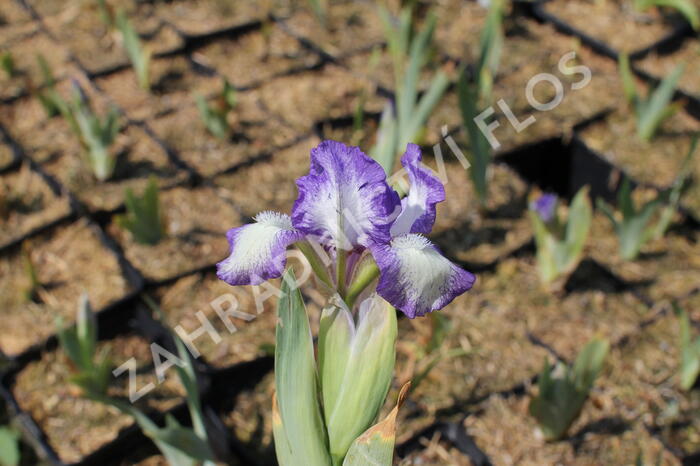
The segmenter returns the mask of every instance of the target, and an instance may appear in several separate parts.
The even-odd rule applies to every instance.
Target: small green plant
[[[123,45],[136,74],[139,86],[145,90],[150,90],[150,83],[149,72],[151,55],[148,49],[144,48],[137,32],[128,18],[124,10],[119,10],[116,16],[116,28],[120,31]]]
[[[68,112],[66,101],[60,95],[56,89],[56,81],[50,66],[42,54],[37,54],[37,62],[41,71],[42,77],[42,89],[38,91],[36,95],[40,102],[48,118],[51,118]]]
[[[200,464],[207,466],[213,466],[213,455],[209,446],[205,429],[194,369],[184,344],[175,336],[175,341],[182,366],[177,366],[177,371],[186,393],[187,401],[194,428],[182,427],[173,416],[167,414],[165,427],[160,427],[140,410],[127,401],[109,396],[108,391],[111,364],[107,357],[107,350],[97,353],[97,326],[96,321],[87,301],[87,296],[82,296],[76,326],[59,331],[59,342],[74,366],[74,374],[71,378],[71,382],[81,389],[84,397],[113,407],[133,417],[146,436],[152,439],[170,465],[181,466],[194,466]],[[146,301],[150,306],[152,302]]]
[[[476,118],[481,112],[481,104],[490,102],[492,98],[493,78],[498,68],[503,45],[503,16],[504,8],[502,0],[493,0],[490,4],[486,25],[481,35],[480,48],[480,55],[476,68],[470,77],[467,69],[463,68],[460,74],[457,87],[459,105],[464,126],[468,136],[470,148],[470,164],[469,175],[472,180],[477,197],[482,206],[486,205],[488,190],[488,169],[492,155],[492,149],[487,139],[476,123]]]
[[[113,175],[116,163],[116,156],[111,153],[110,147],[115,141],[120,129],[118,111],[112,106],[103,120],[93,112],[87,98],[78,84],[74,83],[73,97],[64,113],[65,118],[73,130],[78,136],[86,152],[87,158],[95,177],[100,181],[105,181]]]
[[[21,257],[27,281],[27,285],[23,292],[25,301],[36,301],[38,298],[38,293],[41,287],[41,283],[38,277],[37,271],[31,258],[29,247],[29,243],[26,241],[22,244],[21,253]]]
[[[543,370],[538,379],[539,394],[530,401],[529,412],[537,421],[546,439],[550,441],[557,440],[564,436],[573,422],[578,416],[596,379],[601,371],[609,349],[609,344],[606,340],[594,338],[582,349],[572,367],[559,363],[554,369],[546,358]]]
[[[693,387],[700,372],[700,336],[692,340],[691,333],[691,327],[689,318],[686,312],[674,303],[674,311],[679,321],[680,329],[680,350],[681,354],[680,373],[680,385],[683,390],[689,390]]]
[[[222,91],[210,105],[204,97],[200,95],[196,95],[196,103],[202,120],[205,126],[211,134],[220,139],[224,139],[228,134],[230,129],[227,119],[229,112],[233,110],[237,103],[237,95],[235,90],[225,77],[223,81]]]
[[[410,7],[404,7],[401,12],[396,23],[385,8],[380,8],[380,14],[384,27],[393,64],[395,79],[395,107],[389,102],[385,107],[381,117],[376,144],[370,151],[370,155],[381,164],[387,174],[392,172],[397,155],[405,150],[407,143],[418,140],[431,111],[440,101],[449,84],[449,79],[445,72],[439,70],[432,80],[427,90],[419,99],[418,86],[420,72],[429,58],[430,48],[437,18],[433,12],[429,13],[422,30],[412,35],[411,25],[412,12]]]
[[[17,71],[13,56],[10,51],[4,51],[0,56],[0,66],[3,70],[9,79],[13,78],[17,75]]]
[[[680,107],[679,103],[671,104],[676,86],[685,69],[683,64],[677,66],[668,76],[664,78],[656,89],[649,91],[646,97],[639,95],[629,61],[629,57],[625,54],[620,54],[618,62],[625,97],[632,107],[636,118],[637,136],[644,141],[650,141],[664,120],[673,115]]]
[[[0,465],[5,466],[15,466],[19,465],[21,458],[21,454],[19,444],[20,435],[16,430],[8,426],[0,426]]]
[[[674,9],[681,13],[692,27],[696,31],[700,29],[700,13],[695,5],[690,0],[635,0],[635,8],[641,11],[643,11],[653,7],[667,8]]]
[[[668,192],[666,205],[662,211],[659,219],[651,235],[655,239],[661,239],[669,228],[678,209],[681,196],[687,184],[687,181],[691,173],[691,162],[695,154],[700,136],[696,135],[692,140],[690,146],[689,151],[682,165],[680,170]]]
[[[582,187],[574,198],[569,209],[568,218],[566,222],[561,221],[557,213],[557,197],[552,194],[545,194],[531,204],[529,213],[534,231],[534,236],[537,249],[537,260],[540,276],[544,284],[550,284],[560,277],[564,277],[571,273],[580,262],[584,246],[589,233],[592,215],[592,210],[587,187]]]
[[[130,232],[136,242],[150,245],[157,244],[165,235],[162,217],[160,209],[158,187],[156,179],[152,175],[141,197],[136,197],[131,189],[126,190],[125,202],[127,213],[116,218],[117,224],[122,228]]]
[[[79,387],[86,396],[99,395],[106,392],[109,382],[111,364],[107,356],[107,351],[103,350],[97,355],[97,343],[98,333],[96,317],[89,303],[87,295],[83,294],[80,298],[75,326],[65,327],[61,318],[57,320],[59,342],[73,366],[73,373],[70,379],[71,383]]]

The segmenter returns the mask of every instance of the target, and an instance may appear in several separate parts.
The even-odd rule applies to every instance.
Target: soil
[[[6,79],[0,70],[0,125],[14,151],[0,142],[0,183],[31,201],[41,196],[41,206],[0,223],[0,246],[38,227],[25,247],[42,283],[31,302],[20,296],[29,283],[19,243],[0,252],[0,316],[4,323],[0,351],[14,357],[16,383],[10,386],[24,413],[35,419],[64,462],[77,461],[113,439],[132,420],[81,399],[67,383],[68,361],[46,340],[55,333],[54,318],[74,319],[77,296],[87,290],[102,322],[132,314],[134,301],[123,299],[143,290],[158,301],[170,324],[191,332],[201,325],[200,310],[223,338],[217,345],[205,334],[197,339],[205,407],[217,412],[226,429],[232,464],[273,463],[270,411],[273,376],[268,370],[274,341],[275,299],[266,300],[258,315],[252,288],[230,287],[216,278],[214,265],[230,252],[224,233],[266,209],[289,213],[297,194],[294,181],[308,171],[310,149],[328,137],[369,149],[375,141],[379,115],[395,89],[393,71],[374,3],[329,1],[329,27],[322,26],[303,2],[230,2],[219,0],[109,1],[111,7],[124,6],[147,47],[153,51],[151,94],[140,89],[115,33],[103,26],[94,3],[68,5],[58,0],[27,0],[41,20],[33,19],[17,0],[7,0],[0,14],[0,53],[8,49],[33,81],[40,77],[34,56],[40,50],[49,59],[63,96],[69,95],[71,77],[79,80],[98,114],[117,104],[123,127],[114,151],[123,155],[115,179],[97,184],[86,169],[79,143],[61,118],[48,119],[23,78]],[[668,120],[651,144],[638,142],[630,109],[625,105],[615,60],[598,55],[546,22],[537,22],[518,4],[505,22],[506,37],[492,100],[504,99],[519,120],[535,115],[536,123],[518,133],[496,105],[494,134],[502,144],[490,168],[489,201],[479,207],[468,175],[443,139],[443,126],[466,155],[469,151],[454,86],[450,87],[416,141],[422,145],[425,165],[437,168],[434,146],[440,144],[445,164],[447,200],[439,205],[432,241],[451,259],[477,275],[475,287],[441,312],[421,319],[400,318],[396,374],[384,411],[392,407],[402,382],[413,380],[413,390],[399,414],[396,464],[563,464],[570,465],[633,464],[642,452],[644,464],[692,464],[700,448],[699,393],[679,390],[678,324],[670,304],[675,300],[690,313],[695,335],[700,321],[698,225],[679,213],[665,239],[648,243],[637,261],[624,263],[619,257],[617,239],[606,218],[596,211],[582,262],[556,294],[544,289],[539,281],[527,207],[539,191],[554,189],[566,200],[579,179],[578,163],[596,174],[593,150],[610,163],[613,182],[621,169],[645,186],[634,193],[641,202],[672,182],[699,123],[683,112]],[[527,408],[545,359],[571,361],[591,336],[608,337],[613,347],[581,415],[561,442],[545,442]],[[671,33],[675,23],[655,13],[633,13],[628,0],[548,2],[544,9],[616,49],[639,50]],[[415,4],[419,26],[431,5],[438,16],[434,47],[417,87],[425,91],[434,72],[442,68],[454,80],[458,66],[475,62],[485,11],[478,1],[446,1]],[[157,246],[142,246],[116,224],[127,187],[140,194],[150,174],[157,176],[167,235]],[[193,95],[216,99],[225,76],[236,87],[238,103],[228,116],[231,135],[220,141],[205,130]],[[698,39],[689,37],[677,48],[633,62],[642,71],[661,78],[679,61],[690,62],[680,88],[693,95],[694,48]],[[539,73],[553,73],[565,88],[564,101],[551,111],[534,111],[525,95],[527,83]],[[135,353],[143,369],[140,381],[152,380],[148,342],[143,336],[121,336],[105,341],[120,358]],[[236,332],[229,332],[209,303],[228,292],[237,298],[241,310],[256,316],[250,321],[234,317]],[[164,465],[153,444],[144,441],[112,461],[118,464]],[[170,380],[145,403],[158,412],[182,403],[180,386]],[[592,81],[581,90],[570,89],[582,76],[563,74],[557,67],[562,56],[573,50],[577,57],[566,65],[584,65],[592,70]],[[310,281],[302,288],[314,334],[325,297]],[[694,164],[693,182],[681,202],[696,215],[700,210],[700,165]],[[534,94],[542,102],[552,99],[552,86],[542,82]],[[360,104],[364,114],[362,129],[353,129],[353,115]],[[76,200],[75,218],[53,223],[71,213],[67,199]],[[541,180],[530,172],[546,171]]]
[[[169,113],[194,101],[194,95],[199,94],[208,95],[221,84],[216,76],[195,68],[186,56],[176,56],[152,60],[149,70],[151,92],[140,88],[134,69],[130,67],[118,73],[110,74],[96,80],[96,84],[113,99],[116,104],[134,120],[141,121]]]
[[[192,56],[194,61],[216,71],[227,78],[232,85],[237,88],[247,88],[256,87],[275,77],[297,70],[315,67],[321,63],[321,57],[311,51],[279,27],[269,29],[248,31],[232,37],[224,37],[220,40],[209,43],[195,51]]]
[[[55,350],[43,354],[40,360],[30,363],[16,378],[13,393],[20,407],[31,415],[46,435],[51,446],[65,463],[76,462],[115,439],[119,432],[133,424],[132,418],[111,407],[79,397],[79,391],[69,380],[71,373],[70,363],[62,350]],[[133,357],[138,361],[139,374],[136,378],[138,388],[150,383],[156,384],[157,388],[136,403],[136,407],[145,412],[165,412],[182,403],[184,394],[174,370],[168,371],[164,383],[158,384],[152,364],[150,345],[147,340],[135,335],[118,337],[98,345],[98,352],[108,347],[110,360],[116,367]],[[110,397],[127,398],[129,391],[127,376],[115,379],[109,390]]]
[[[107,231],[115,238],[123,250],[126,257],[147,280],[157,282],[174,278],[213,265],[227,256],[228,248],[225,233],[228,229],[242,223],[240,215],[235,208],[225,201],[218,198],[211,188],[186,189],[181,187],[160,192],[160,207],[164,220],[166,237],[155,245],[140,244],[134,241],[130,233],[118,227],[114,221],[107,227]]]
[[[328,15],[325,25],[311,12],[306,9],[298,12],[285,20],[283,24],[297,37],[303,37],[324,53],[335,58],[351,53],[365,49],[384,41],[384,37],[382,25],[373,2],[361,1],[340,2],[332,8],[328,9]]]
[[[16,158],[14,153],[9,146],[4,144],[0,143],[0,172],[6,170],[10,167],[16,162]]]
[[[637,181],[661,188],[668,188],[677,176],[689,150],[693,134],[700,130],[700,123],[681,111],[663,122],[654,138],[649,142],[642,141],[636,135],[636,123],[631,109],[623,107],[603,122],[598,123],[582,130],[579,135],[581,139],[589,148],[602,156]],[[688,207],[697,217],[700,213],[700,185],[692,183],[684,195],[682,204]],[[700,177],[700,165],[695,161],[691,165],[691,173],[694,178]]]
[[[0,264],[2,271],[0,311],[5,331],[0,334],[0,351],[10,356],[17,356],[31,346],[39,344],[55,332],[55,320],[59,315],[67,322],[72,322],[76,313],[77,299],[83,292],[88,292],[93,309],[97,311],[117,302],[133,291],[133,284],[127,279],[114,253],[103,245],[97,227],[82,219],[69,225],[57,227],[38,236],[27,244],[28,253],[41,285],[37,291],[37,300],[27,300],[22,294],[30,285],[20,251],[16,250],[4,255],[4,259]]]
[[[210,177],[217,174],[251,162],[255,159],[273,152],[295,141],[295,132],[277,116],[271,115],[263,108],[252,93],[238,93],[238,103],[233,111],[228,113],[229,135],[225,140],[218,139],[208,131],[201,120],[200,112],[195,105],[191,104],[176,112],[153,121],[152,127],[160,139],[177,153],[178,157],[203,177]]]
[[[544,8],[559,19],[582,32],[607,44],[615,50],[630,53],[647,48],[661,40],[673,32],[675,27],[679,27],[680,23],[678,16],[673,14],[663,15],[653,9],[641,13],[633,8],[633,3],[626,0],[608,0],[604,1],[586,0],[559,0],[545,3]],[[590,17],[595,17],[597,21],[590,21]]]
[[[248,168],[221,175],[214,178],[218,195],[241,207],[243,215],[251,218],[264,210],[271,210],[290,214],[294,203],[297,197],[296,179],[308,173],[310,150],[318,145],[320,141],[317,137],[309,137],[287,148],[273,151],[270,157],[260,161]]]
[[[30,169],[27,164],[15,171],[0,175],[0,217],[3,221],[0,225],[0,250],[8,245],[21,239],[27,235],[68,216],[72,212],[67,197],[57,195],[40,175]]]
[[[677,50],[673,50],[673,52],[657,52],[649,55],[635,64],[639,69],[657,78],[662,78],[669,75],[677,65],[684,64],[685,67],[684,72],[679,82],[678,87],[687,93],[700,98],[700,83],[698,83],[697,78],[700,74],[700,41],[696,38],[689,37],[682,42]]]

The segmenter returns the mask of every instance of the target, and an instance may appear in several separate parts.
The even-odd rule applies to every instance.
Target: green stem
[[[347,257],[347,251],[341,248],[337,248],[337,259],[336,278],[337,290],[339,295],[343,298],[345,298],[346,292],[346,285],[345,283],[346,279]]]
[[[345,301],[349,308],[352,308],[356,299],[368,285],[378,277],[380,272],[378,267],[374,261],[367,261],[359,271],[355,279],[351,284],[345,297]]]

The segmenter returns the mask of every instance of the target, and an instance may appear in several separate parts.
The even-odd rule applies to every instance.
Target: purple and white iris
[[[337,141],[324,141],[311,151],[310,173],[297,180],[299,195],[293,207],[291,216],[269,211],[258,214],[254,223],[230,230],[227,235],[231,248],[230,256],[217,265],[217,276],[231,285],[257,285],[268,279],[280,277],[284,271],[287,248],[299,241],[317,241],[343,271],[335,276],[344,283],[335,283],[337,290],[345,290],[355,273],[356,266],[368,255],[372,256],[380,272],[376,292],[411,318],[440,309],[473,286],[476,277],[451,262],[424,236],[432,230],[436,214],[436,204],[445,200],[445,190],[439,179],[427,168],[420,164],[421,154],[418,145],[409,144],[401,160],[410,182],[410,189],[403,199],[390,187],[382,167],[356,147],[349,147]]]

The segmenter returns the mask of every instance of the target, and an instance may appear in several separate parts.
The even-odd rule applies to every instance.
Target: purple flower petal
[[[257,215],[253,223],[229,230],[227,236],[231,249],[229,257],[217,264],[217,277],[231,285],[257,285],[269,279],[280,277],[283,273],[286,262],[286,251],[288,246],[304,237],[303,233],[294,229],[290,217],[284,214],[269,211],[265,211]]]
[[[297,179],[299,195],[292,210],[292,221],[295,228],[315,238],[325,246],[331,248],[342,248],[348,250],[362,246],[366,247],[375,242],[385,243],[390,239],[390,228],[399,210],[400,203],[398,195],[387,185],[385,172],[379,164],[367,156],[358,147],[349,147],[336,141],[325,141],[311,151],[310,174]]]
[[[401,160],[402,164],[409,176],[410,186],[408,194],[402,201],[402,210],[391,228],[392,237],[408,233],[420,233],[427,234],[431,232],[436,216],[436,204],[445,200],[445,190],[441,181],[428,168],[419,164],[422,158],[419,146],[408,143],[406,151]]]
[[[551,221],[554,217],[556,212],[557,201],[557,197],[555,194],[547,193],[542,195],[537,199],[531,203],[530,208],[537,213],[543,222],[547,223]]]
[[[410,318],[423,315],[429,312],[440,309],[449,303],[456,297],[470,289],[475,281],[475,276],[457,266],[444,257],[434,245],[422,235],[409,234],[395,237],[389,244],[373,246],[372,252],[381,273],[376,292]]]

